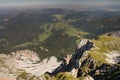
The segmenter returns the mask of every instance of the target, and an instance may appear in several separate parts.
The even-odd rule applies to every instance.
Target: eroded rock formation
[[[95,46],[93,44],[91,41],[84,39],[78,44],[78,45],[76,49],[74,54],[72,55],[67,55],[64,59],[63,57],[63,61],[61,65],[58,66],[60,67],[58,67],[51,73],[47,72],[46,74],[48,74],[52,76],[53,76],[59,73],[64,72],[70,72],[72,75],[73,76],[76,78],[83,77],[85,77],[85,80],[111,80],[118,80],[120,79],[120,75],[117,76],[117,78],[113,78],[113,73],[117,71],[118,70],[120,70],[120,68],[118,64],[119,60],[120,61],[118,57],[117,60],[115,59],[117,58],[113,59],[117,61],[118,62],[113,64],[109,63],[111,64],[107,63],[103,63],[97,60],[96,60],[92,57],[86,52],[88,51]],[[89,75],[89,79],[88,77]]]

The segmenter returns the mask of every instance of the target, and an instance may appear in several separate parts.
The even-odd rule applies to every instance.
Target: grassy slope
[[[113,51],[120,51],[120,46],[119,48],[120,44],[120,41],[119,43],[120,39],[120,38],[113,37],[109,36],[102,36],[104,35],[100,36],[99,37],[97,40],[92,40],[92,41],[94,44],[94,48],[90,49],[92,50],[87,51],[88,54],[90,54],[90,56],[94,59],[98,61],[99,62],[94,65],[98,66],[104,63],[107,63],[105,59],[106,58],[105,53],[109,53]],[[56,75],[51,77],[47,75],[44,76],[49,80],[51,79],[54,80],[84,80],[85,78],[86,77],[81,77],[77,78],[71,77],[73,76],[69,74],[71,73],[58,73],[60,74],[56,74]],[[115,80],[116,76],[120,73],[120,70],[115,71],[117,72],[112,73],[113,79],[114,80]],[[85,69],[87,69],[85,68],[89,66],[86,65],[82,68]]]
[[[87,52],[95,59],[101,62],[102,62],[106,63],[106,59],[105,61],[106,57],[105,53],[109,53],[115,51],[120,51],[120,38],[117,38],[109,36],[101,36],[96,40],[92,40],[94,44],[94,48],[91,48],[93,49]]]
[[[69,73],[67,72],[64,73],[60,73],[54,76],[50,77],[49,75],[45,75],[45,78],[48,80],[79,80],[75,78]]]

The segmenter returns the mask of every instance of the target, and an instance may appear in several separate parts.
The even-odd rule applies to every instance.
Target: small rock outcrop
[[[119,37],[120,39],[120,30],[118,31],[110,32],[105,35],[116,37]]]

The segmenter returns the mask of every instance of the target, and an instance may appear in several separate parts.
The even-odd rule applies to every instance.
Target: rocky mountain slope
[[[22,50],[15,52],[11,52],[11,54],[0,54],[0,79],[13,80],[119,80],[120,78],[120,41],[119,43],[120,39],[119,37],[112,36],[102,35],[97,39],[90,40],[86,39],[82,39],[78,45],[75,51],[72,55],[68,55],[64,57],[62,62],[58,62],[57,58],[53,57],[52,57],[48,59],[40,60],[39,56],[34,52],[30,50]]]
[[[82,40],[76,49],[75,53],[72,55],[68,55],[63,59],[63,63],[51,73],[47,72],[45,76],[46,76],[47,80],[80,80],[119,80],[120,78],[120,45],[120,38],[108,36],[101,36],[96,40]]]
[[[13,52],[7,55],[3,54],[0,54],[0,65],[1,63],[0,68],[0,80],[3,78],[6,78],[7,80],[12,79],[12,80],[16,80],[17,76],[25,74],[24,75],[23,77],[22,75],[22,79],[25,75],[27,75],[31,77],[34,75],[35,76],[37,76],[33,78],[37,78],[36,77],[39,79],[43,79],[44,78],[40,75],[42,75],[47,71],[51,71],[55,68],[61,63],[57,61],[57,58],[53,57],[52,57],[48,59],[47,58],[42,61],[40,60],[38,55],[34,52],[29,50],[20,50],[22,51]],[[18,80],[22,80],[19,78],[18,78]]]
[[[110,32],[105,35],[111,36],[118,37],[120,38],[120,30],[118,31]]]

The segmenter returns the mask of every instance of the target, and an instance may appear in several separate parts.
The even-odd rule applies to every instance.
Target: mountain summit
[[[75,53],[71,55],[67,55],[67,56],[63,58],[63,63],[51,73],[47,72],[46,72],[45,76],[46,75],[47,80],[50,80],[52,77],[52,80],[119,80],[120,78],[120,73],[119,75],[120,67],[120,47],[119,49],[120,43],[120,38],[118,38],[110,36],[101,36],[96,40],[90,40],[90,41],[85,39],[81,40],[81,41],[78,45],[78,46],[75,51]]]

